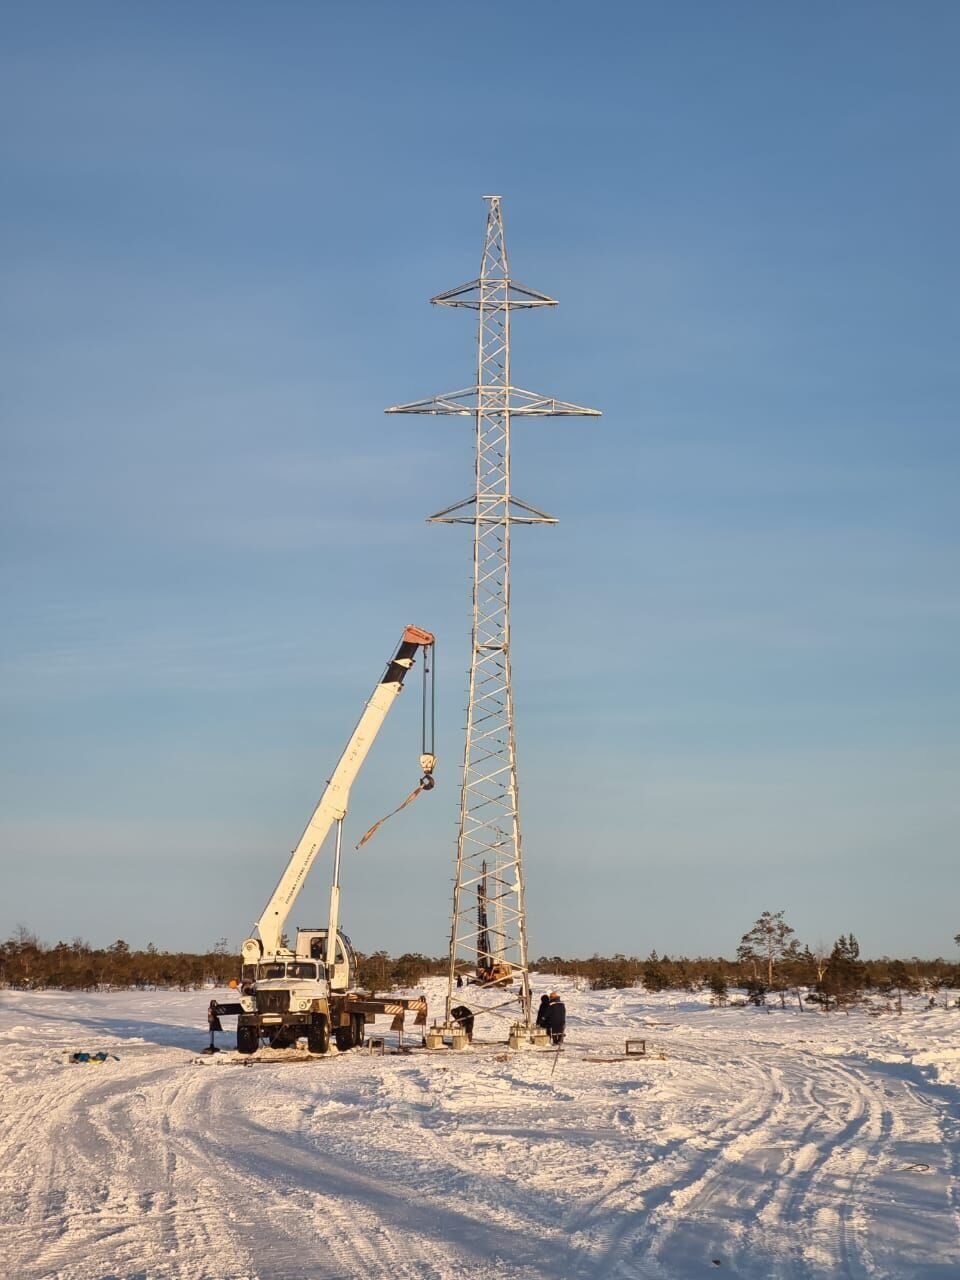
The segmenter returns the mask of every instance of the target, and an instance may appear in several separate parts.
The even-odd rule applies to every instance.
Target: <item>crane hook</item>
[[[424,791],[428,791],[434,788],[435,784],[435,780],[432,775],[436,767],[437,759],[435,755],[429,753],[425,753],[420,756],[420,766],[422,771],[422,775],[420,781],[420,786]]]

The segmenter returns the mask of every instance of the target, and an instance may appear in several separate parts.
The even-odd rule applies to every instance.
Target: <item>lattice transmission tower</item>
[[[531,1009],[510,649],[510,570],[512,525],[555,524],[557,519],[520,500],[512,492],[510,450],[511,419],[520,416],[599,416],[599,412],[521,389],[511,383],[510,318],[512,310],[556,306],[556,300],[510,279],[500,196],[490,194],[479,278],[431,298],[432,303],[479,312],[476,385],[388,409],[388,413],[446,414],[475,419],[475,486],[470,496],[428,518],[431,522],[470,525],[473,530],[473,606],[472,647],[452,918],[446,1022],[451,1029],[451,1008],[462,1003],[476,1014],[493,1014],[513,1024],[513,1038],[530,1038]],[[467,984],[462,993],[456,986],[458,978]]]

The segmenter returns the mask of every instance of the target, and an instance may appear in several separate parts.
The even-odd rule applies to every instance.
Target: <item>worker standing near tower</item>
[[[536,1026],[539,1028],[547,1029],[548,1025],[547,1014],[550,1002],[550,994],[544,993],[541,998],[541,1002],[537,1013]]]
[[[557,992],[550,992],[548,1005],[546,1011],[546,1024],[553,1043],[557,1045],[562,1044],[565,1035],[566,1009]]]
[[[219,1008],[216,999],[210,1001],[207,1014],[208,1022],[208,1027],[210,1039],[208,1053],[216,1053],[215,1034],[223,1030],[219,1015]]]

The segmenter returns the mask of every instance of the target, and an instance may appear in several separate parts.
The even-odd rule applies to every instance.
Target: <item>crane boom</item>
[[[401,691],[404,678],[412,666],[417,649],[434,644],[434,635],[416,627],[408,626],[395,653],[369,699],[348,743],[303,833],[275,890],[255,926],[258,937],[247,939],[241,948],[245,962],[253,962],[263,955],[275,955],[282,950],[282,936],[288,916],[319,850],[333,823],[342,820],[347,812],[350,789],[394,701]]]

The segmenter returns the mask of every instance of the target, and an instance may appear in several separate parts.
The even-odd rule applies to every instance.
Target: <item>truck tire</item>
[[[325,1054],[329,1051],[330,1041],[330,1027],[328,1018],[322,1014],[315,1014],[309,1024],[307,1036],[308,1048],[311,1053],[320,1054]]]
[[[339,1051],[344,1052],[352,1048],[354,1044],[354,1030],[352,1025],[348,1026],[342,1026],[335,1029],[334,1036],[337,1047]]]
[[[362,1047],[365,1040],[365,1018],[363,1013],[354,1013],[351,1018],[353,1037],[352,1035],[353,1045],[357,1047]]]
[[[259,1035],[256,1026],[238,1026],[237,1033],[237,1049],[238,1053],[248,1055],[256,1052],[259,1046]]]

